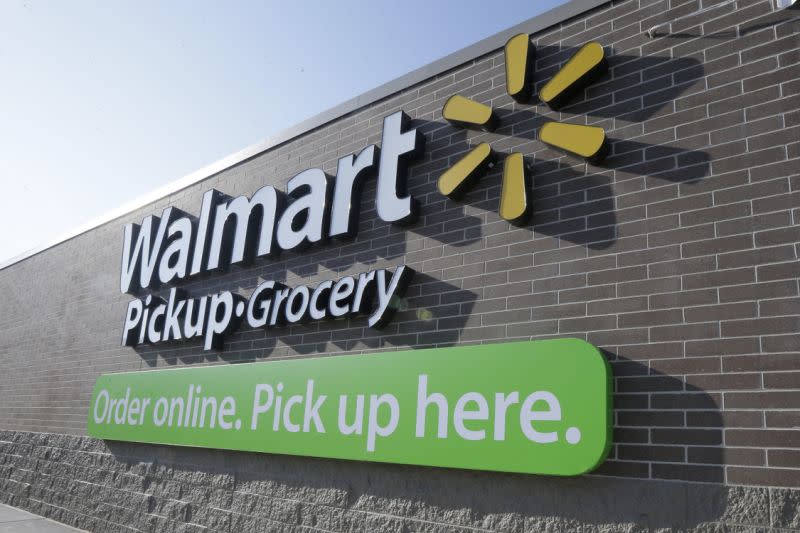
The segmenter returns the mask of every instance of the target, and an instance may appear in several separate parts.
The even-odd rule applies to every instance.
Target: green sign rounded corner
[[[102,439],[416,465],[576,477],[595,469],[605,458],[611,446],[611,372],[607,361],[597,348],[579,339],[570,338],[338,356],[100,375],[95,384],[88,415],[88,434]]]

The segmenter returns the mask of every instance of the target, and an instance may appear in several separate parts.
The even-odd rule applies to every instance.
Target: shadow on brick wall
[[[525,155],[531,180],[530,197],[532,216],[530,222],[522,227],[538,235],[544,235],[593,249],[606,249],[617,240],[614,183],[630,176],[643,176],[667,182],[695,183],[710,173],[710,158],[707,152],[678,147],[649,144],[632,140],[608,138],[612,155],[595,166],[539,145],[535,156]],[[491,212],[499,208],[504,151],[495,150],[497,160],[494,165],[463,198],[457,201],[445,200],[448,210],[466,206]],[[528,110],[499,112],[501,124],[510,131],[518,124],[526,124],[525,129],[514,131],[514,139],[538,143],[537,138],[538,128],[548,119]],[[477,142],[468,138],[470,133],[454,129],[450,133],[462,147],[451,158],[452,165]],[[417,190],[427,196],[436,195],[437,174],[429,176],[426,187],[418,186]],[[483,142],[485,133],[477,138]],[[466,220],[466,228],[472,225]],[[488,215],[498,220],[497,215]]]
[[[612,155],[596,167],[546,148],[536,140],[538,129],[548,117],[537,113],[534,107],[525,106],[515,111],[499,109],[500,126],[495,137],[498,162],[459,203],[439,195],[436,185],[440,174],[470,149],[471,135],[440,121],[414,120],[413,125],[424,134],[429,148],[424,159],[410,168],[409,190],[422,203],[420,220],[406,228],[380,222],[374,208],[375,180],[368,180],[362,193],[358,236],[352,241],[332,241],[299,253],[286,253],[282,257],[195,280],[183,286],[192,297],[235,288],[245,296],[263,280],[275,280],[294,286],[322,277],[331,278],[369,266],[391,267],[403,263],[426,268],[431,262],[467,251],[485,249],[484,228],[492,223],[492,235],[513,229],[496,214],[499,202],[504,141],[523,142],[532,180],[531,199],[533,217],[523,228],[529,231],[531,244],[541,235],[592,249],[606,249],[617,240],[614,182],[640,176],[675,182],[696,182],[708,174],[711,162],[707,153],[677,146],[665,146],[624,139],[609,139]],[[158,366],[159,355],[168,364],[216,361],[252,361],[271,356],[307,355],[340,351],[372,350],[402,346],[428,347],[448,345],[463,339],[461,333],[468,321],[478,293],[438,279],[449,265],[431,266],[434,275],[418,276],[411,289],[425,285],[426,295],[409,293],[408,307],[381,332],[367,329],[363,318],[263,330],[241,329],[228,337],[222,352],[203,352],[199,341],[140,347],[136,350],[149,366]],[[649,120],[703,74],[703,66],[694,59],[626,56],[610,54],[611,69],[566,110],[599,117],[616,117],[625,110],[626,121]],[[555,68],[575,49],[554,50],[543,48],[543,61]],[[680,83],[665,86],[655,104],[646,107],[642,93],[652,93],[664,85],[663,76],[680,77]],[[609,104],[622,87],[633,96],[623,107]],[[549,78],[546,68],[536,76]],[[496,224],[506,224],[508,229],[497,228]]]
[[[314,250],[300,253],[285,253],[280,259],[247,270],[265,279],[272,279],[284,269],[297,276],[308,277],[323,271],[343,272],[357,265],[368,265],[404,257],[418,250],[418,246],[430,247],[437,244],[459,248],[469,247],[481,239],[486,217],[474,213],[497,211],[503,149],[496,147],[500,160],[462,204],[456,204],[438,194],[436,183],[442,172],[470,148],[467,133],[449,126],[441,118],[437,121],[414,119],[412,125],[426,137],[426,157],[409,168],[409,190],[422,203],[420,220],[408,226],[400,227],[378,221],[374,205],[375,181],[370,179],[365,183],[361,201],[359,233],[353,241],[331,241]],[[707,175],[711,166],[708,154],[688,148],[642,143],[613,137],[609,139],[612,155],[598,166],[587,166],[583,162],[546,149],[543,158],[526,152],[533,179],[534,219],[527,227],[535,232],[593,248],[604,248],[613,243],[616,235],[611,171],[648,176],[673,181],[696,181]],[[608,59],[611,69],[562,110],[567,116],[577,114],[636,123],[651,119],[659,113],[671,111],[670,103],[704,75],[703,65],[693,58],[643,57],[623,54],[617,55],[610,51]],[[516,110],[496,109],[501,124],[496,132],[501,144],[506,140],[536,141],[539,127],[554,116],[542,105],[524,106]],[[537,69],[536,78],[540,83],[549,78],[576,49],[546,46],[536,50],[551,67]],[[631,97],[619,104],[620,87]],[[583,216],[586,220],[585,227],[575,230]],[[444,139],[447,143],[444,151],[436,149]],[[664,76],[674,77],[675,83],[665,83]],[[537,153],[545,146],[538,144]]]
[[[640,360],[621,356],[613,350],[603,349],[603,353],[610,362],[615,382],[614,406],[615,410],[614,446],[609,459],[596,473],[604,475],[646,477],[724,483],[723,419],[721,413],[721,395],[708,392],[688,383],[684,379],[655,370],[648,363],[648,358],[657,355],[643,352]],[[691,371],[693,360],[683,360],[673,363],[677,376]],[[650,465],[639,461],[652,461]]]
[[[367,350],[373,351],[401,347],[417,349],[435,346],[443,347],[452,345],[460,339],[462,330],[470,319],[477,296],[475,292],[418,272],[404,297],[396,302],[395,318],[382,330],[368,328],[365,315],[343,320],[314,321],[306,325],[287,326],[265,329],[251,329],[243,322],[239,330],[227,336],[222,349],[218,351],[203,351],[202,340],[179,341],[155,345],[141,345],[134,349],[148,367],[198,364],[221,361],[232,363],[252,362],[268,357],[316,355]]]
[[[669,112],[672,102],[705,77],[704,65],[695,58],[687,57],[644,56],[614,53],[613,48],[605,47],[608,70],[560,110],[564,116],[585,115],[591,118],[607,118],[631,122],[643,122]],[[535,84],[537,93],[546,82],[553,77],[578,48],[546,46],[537,49],[537,68],[535,76]],[[541,114],[553,117],[553,113],[534,96],[531,102]],[[697,89],[706,88],[704,84]]]
[[[613,184],[627,176],[644,176],[676,182],[695,182],[710,174],[710,156],[705,152],[687,147],[650,144],[613,136],[614,125],[635,124],[665,115],[663,128],[670,128],[669,116],[673,111],[672,102],[705,76],[703,65],[695,59],[615,54],[611,51],[608,58],[610,70],[598,79],[559,114],[551,111],[534,98],[530,105],[494,109],[500,124],[493,134],[467,132],[436,121],[415,120],[415,126],[427,134],[429,144],[450,160],[445,164],[434,164],[429,161],[420,166],[427,171],[418,177],[427,177],[427,187],[416,186],[428,198],[435,192],[435,184],[440,174],[479,142],[490,142],[499,160],[461,203],[495,212],[499,204],[502,161],[504,155],[519,145],[526,155],[533,186],[531,190],[533,213],[531,223],[525,226],[536,233],[595,249],[608,248],[617,239]],[[576,115],[586,115],[591,123],[598,123],[612,132],[609,141],[611,155],[603,162],[595,166],[547,148],[537,140],[539,128],[549,120],[569,120]],[[536,77],[538,87],[551,77],[577,49],[547,46],[536,49],[540,57]],[[614,119],[613,123],[603,123],[605,119]],[[448,200],[448,207],[456,205]]]

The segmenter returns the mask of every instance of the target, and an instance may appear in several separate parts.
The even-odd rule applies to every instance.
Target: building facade
[[[800,530],[800,11],[769,0],[573,0],[560,7],[339,106],[263,144],[241,152],[85,229],[2,265],[0,312],[0,501],[92,531],[479,531]],[[613,378],[611,446],[604,461],[585,475],[565,477],[252,452],[96,438],[86,433],[97,378],[112,373],[305,360],[311,358],[577,337],[600,349]],[[233,259],[229,268],[203,268],[133,295],[124,293],[126,226],[143,233],[147,217],[162,217],[166,207],[201,218],[204,194],[214,188],[223,200],[252,196],[267,185],[292,194],[290,180],[312,168],[341,180],[341,160],[372,145],[382,148],[358,196],[348,207],[358,215],[349,239],[308,238],[283,247],[283,254],[236,262],[234,236],[221,234],[219,247]],[[394,313],[381,329],[369,327],[367,316],[349,316],[254,328],[244,324],[211,337],[135,343],[140,330],[131,327],[129,346],[121,342],[132,299],[167,296],[174,286],[193,299],[229,291],[247,299],[264,281],[310,287],[371,271],[397,272],[403,265],[417,272],[388,305]],[[587,42],[602,44],[607,65],[556,111],[535,97]],[[603,128],[607,153],[593,163],[543,144],[538,133],[547,121]],[[393,199],[411,198],[419,206],[416,219],[377,205],[384,171],[392,165],[386,119],[407,115],[397,134],[417,130],[421,145],[398,158]],[[496,162],[456,200],[442,194],[439,178],[484,141],[496,153]],[[529,35],[533,97],[527,103],[512,99],[504,44],[520,33]],[[512,224],[501,213],[506,161],[522,153],[529,217]],[[456,127],[442,115],[444,104],[455,94],[491,108],[497,127],[488,132]]]

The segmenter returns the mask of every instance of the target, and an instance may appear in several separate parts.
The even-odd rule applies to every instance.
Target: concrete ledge
[[[0,504],[0,533],[22,532],[37,533],[73,533],[83,531],[50,520],[46,518],[12,507],[6,505]]]

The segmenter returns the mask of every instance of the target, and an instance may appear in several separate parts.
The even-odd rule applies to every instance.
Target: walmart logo
[[[602,46],[593,41],[580,48],[539,92],[539,99],[556,111],[608,68]],[[605,131],[599,127],[563,123],[550,121],[539,129],[539,140],[548,145],[595,163],[600,162],[608,152]],[[499,212],[501,218],[515,224],[525,224],[530,214],[530,205],[525,164],[521,153],[513,152],[505,156]],[[506,88],[509,95],[520,103],[528,102],[533,94],[533,74],[535,59],[535,51],[528,34],[520,34],[511,38],[505,45]],[[484,142],[475,147],[465,156],[442,174],[438,182],[439,191],[448,198],[457,199],[471,188],[495,159],[491,146]],[[454,95],[444,104],[442,115],[455,127],[493,131],[499,124],[497,116],[491,107],[459,95]]]

